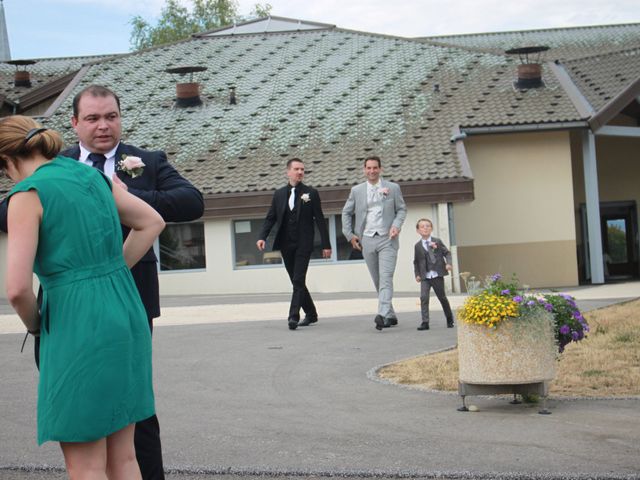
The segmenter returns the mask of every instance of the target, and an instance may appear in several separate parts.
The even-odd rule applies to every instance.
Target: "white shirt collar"
[[[81,143],[79,143],[80,151],[79,161],[86,162],[88,157],[91,152]],[[119,145],[119,142],[113,149],[106,153],[105,152],[105,156],[108,160],[116,156],[115,155],[117,149]]]

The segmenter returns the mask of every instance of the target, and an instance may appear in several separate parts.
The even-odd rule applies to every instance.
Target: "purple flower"
[[[496,273],[490,277],[491,281],[495,283],[496,282],[502,278],[502,275],[500,273]]]
[[[536,302],[533,300],[529,300],[526,304],[529,306],[531,306],[535,305]]]
[[[509,289],[505,289],[501,291],[501,294],[504,295],[508,295],[510,294],[510,290]]]
[[[517,295],[513,297],[513,301],[517,303],[521,303],[523,301],[523,297],[519,295]]]
[[[580,333],[575,331],[572,332],[572,337],[574,341],[576,341],[580,340]]]
[[[545,302],[544,307],[547,311],[552,312],[553,310],[553,305],[549,303],[546,303]]]
[[[573,300],[573,297],[570,295],[564,293],[560,293],[559,296],[560,296],[566,300]]]
[[[576,310],[572,312],[572,316],[576,319],[580,321],[583,317],[581,313],[577,310]]]
[[[569,326],[565,324],[560,327],[559,332],[564,335],[568,334],[570,332],[570,328]]]

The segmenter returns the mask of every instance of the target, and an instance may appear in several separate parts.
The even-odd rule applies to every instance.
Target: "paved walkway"
[[[416,296],[399,296],[395,302],[401,325],[378,333],[373,327],[372,316],[376,301],[371,295],[318,295],[319,324],[289,332],[282,315],[287,309],[286,297],[175,297],[163,299],[163,316],[154,332],[154,365],[158,415],[162,426],[165,461],[174,478],[187,478],[187,473],[287,476],[356,476],[450,478],[640,478],[640,399],[602,400],[551,399],[548,403],[552,416],[537,415],[537,407],[508,404],[509,397],[473,397],[480,413],[457,413],[460,402],[456,395],[425,392],[372,381],[376,366],[455,345],[455,329],[446,329],[442,313],[435,308],[430,332],[416,332],[419,316]],[[0,358],[0,478],[22,479],[57,478],[40,470],[32,475],[6,468],[62,468],[62,456],[55,444],[35,445],[35,405],[37,377],[29,343],[22,355],[18,353],[24,329],[14,329],[12,316],[0,316]],[[571,290],[584,310],[640,296],[640,282]],[[452,303],[458,306],[464,297],[452,296]]]

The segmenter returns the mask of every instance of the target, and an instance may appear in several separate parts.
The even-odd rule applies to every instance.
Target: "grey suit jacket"
[[[438,246],[434,249],[425,250],[421,240],[415,244],[414,253],[414,270],[415,276],[424,280],[428,271],[433,271],[437,272],[438,276],[444,276],[449,275],[445,265],[452,263],[451,253],[440,239],[433,236],[430,238]]]
[[[345,204],[342,211],[342,230],[345,237],[349,242],[355,235],[361,238],[365,229],[365,225],[367,213],[367,181],[353,187]],[[406,206],[399,185],[390,181],[381,180],[381,188],[389,188],[389,194],[383,199],[383,213],[382,215],[384,227],[387,231],[393,226],[400,230],[406,217]],[[352,220],[355,215],[355,222]]]

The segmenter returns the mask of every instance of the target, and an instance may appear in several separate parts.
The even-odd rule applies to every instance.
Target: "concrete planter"
[[[482,325],[470,324],[460,321],[458,327],[459,379],[462,384],[492,385],[507,385],[528,384],[551,381],[556,375],[556,366],[557,350],[553,326],[553,315],[545,311],[527,318],[508,319],[499,323],[493,330]]]

